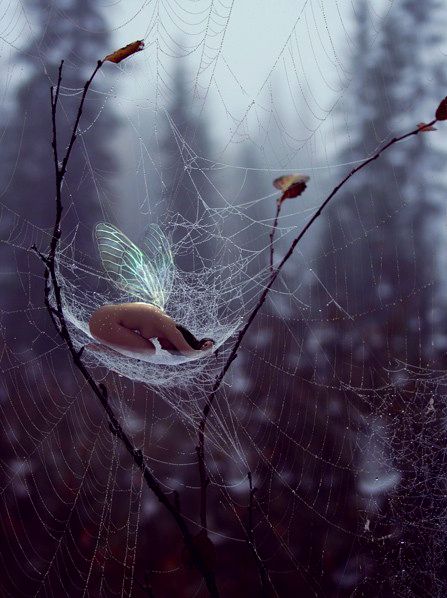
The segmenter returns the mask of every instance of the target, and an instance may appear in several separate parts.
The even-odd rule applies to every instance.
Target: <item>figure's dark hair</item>
[[[206,341],[210,341],[214,343],[214,340],[209,338],[198,339],[188,330],[184,327],[180,325],[176,325],[177,328],[182,334],[187,343],[195,350],[200,350]]]

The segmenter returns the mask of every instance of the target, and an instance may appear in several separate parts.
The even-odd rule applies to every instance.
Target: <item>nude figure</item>
[[[151,304],[140,302],[131,303],[104,305],[94,312],[89,321],[89,326],[91,334],[101,345],[89,345],[88,349],[100,350],[102,344],[124,355],[148,362],[155,353],[156,349],[150,339],[157,338],[162,348],[174,354],[179,354],[189,357],[197,356],[212,349],[215,342],[207,338],[198,340],[186,329],[179,325],[161,309]]]

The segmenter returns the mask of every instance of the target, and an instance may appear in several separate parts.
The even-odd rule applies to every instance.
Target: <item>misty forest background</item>
[[[248,422],[264,460],[254,451],[246,456],[258,481],[257,500],[264,510],[255,513],[257,546],[280,596],[442,596],[446,592],[445,535],[447,496],[445,461],[445,386],[447,338],[445,255],[445,146],[441,124],[437,133],[424,134],[398,145],[353,179],[321,217],[303,248],[283,276],[282,288],[300,288],[303,310],[287,299],[267,301],[236,362],[228,395],[242,420],[246,409],[269,402],[269,417]],[[81,89],[95,60],[113,49],[104,13],[94,3],[78,0],[64,3],[65,20],[43,0],[26,2],[36,35],[15,59],[27,75],[0,112],[2,159],[0,163],[1,215],[1,289],[0,486],[1,595],[6,596],[146,595],[139,582],[148,579],[156,596],[206,595],[195,572],[182,565],[182,542],[175,527],[151,496],[104,425],[102,413],[74,373],[65,349],[58,344],[43,305],[42,266],[32,253],[17,248],[11,233],[18,215],[41,229],[51,230],[54,214],[54,183],[50,142],[49,76],[54,82],[61,57],[66,60],[64,88]],[[440,0],[400,0],[375,30],[367,2],[356,0],[346,59],[351,80],[336,107],[338,152],[329,158],[333,165],[367,157],[385,139],[430,118],[447,89],[445,56],[434,24],[447,23],[446,9]],[[146,193],[142,177],[127,169],[126,154],[134,151],[125,137],[129,123],[97,92],[86,104],[82,123],[93,123],[93,134],[84,134],[75,151],[67,179],[63,229],[67,239],[76,232],[77,249],[95,264],[97,257],[91,230],[98,221],[114,217],[132,237],[142,232],[128,214]],[[135,429],[150,422],[151,434],[142,442],[158,478],[180,491],[182,510],[196,521],[198,499],[194,444],[179,418],[155,394],[122,378],[109,382],[120,397],[131,397]],[[231,490],[232,466],[217,454],[210,464],[229,486],[211,486],[210,525],[217,550],[217,581],[224,596],[258,596],[260,591],[256,568],[244,541],[238,517],[246,518],[247,487]],[[184,167],[185,151],[161,109],[156,118],[141,111],[134,120],[152,159],[145,165],[150,194],[186,221],[208,217],[195,212],[197,191]],[[233,162],[249,168],[240,196],[247,201],[271,193],[269,165],[281,163],[288,151],[276,106],[259,125],[258,138],[233,146]],[[188,59],[172,61],[170,105],[164,106],[178,131],[197,156],[213,158],[212,116],[194,108]],[[247,250],[259,251],[268,244],[268,223],[274,213],[274,198],[252,205],[253,224],[236,239]],[[235,196],[242,182],[222,171],[210,172],[210,183],[197,176],[198,190],[211,207],[221,200],[212,183],[227,199]],[[348,167],[321,172],[322,188],[334,186]],[[211,264],[216,250],[211,236],[201,245],[202,260]],[[72,116],[80,96],[63,95],[63,113]],[[255,271],[268,264],[265,250],[250,266]],[[98,78],[95,89],[107,92],[111,83]],[[317,202],[320,195],[310,189],[302,201]],[[185,256],[181,256],[179,268],[194,269]],[[297,490],[294,498],[282,484],[284,479]],[[188,466],[175,466],[186,454]],[[89,35],[92,25],[103,34]],[[294,208],[284,205],[285,219]],[[276,250],[286,247],[287,234]],[[70,13],[79,27],[70,26]],[[237,228],[236,218],[225,225]]]

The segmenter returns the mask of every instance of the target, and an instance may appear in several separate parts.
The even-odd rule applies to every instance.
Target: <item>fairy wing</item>
[[[173,258],[169,242],[159,227],[155,225],[149,226],[143,241],[144,252],[114,226],[104,223],[99,223],[96,227],[96,236],[102,264],[108,276],[118,288],[140,299],[144,299],[163,309],[169,297],[172,287],[174,275],[174,267]]]
[[[161,229],[156,225],[151,224],[147,229],[143,240],[143,244],[146,256],[153,265],[156,271],[156,277],[157,291],[160,296],[164,297],[164,303],[165,305],[171,293],[173,285],[175,269],[173,256],[170,243]]]

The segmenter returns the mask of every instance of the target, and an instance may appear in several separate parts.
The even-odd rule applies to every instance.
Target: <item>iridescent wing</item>
[[[157,285],[157,291],[160,297],[164,297],[164,305],[165,305],[171,293],[173,285],[175,269],[173,256],[170,243],[161,229],[156,225],[150,225],[147,229],[143,240],[143,244],[146,256],[154,266],[156,271]]]
[[[140,300],[145,300],[163,309],[169,297],[172,287],[174,275],[174,267],[173,258],[169,242],[159,227],[155,225],[149,226],[143,241],[144,252],[120,231],[111,225],[104,223],[99,223],[96,227],[96,236],[102,264],[108,276],[119,289],[134,296]]]

